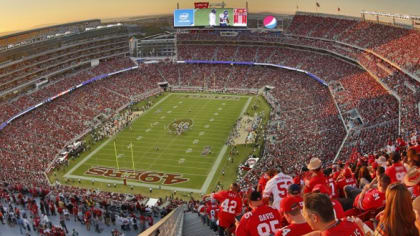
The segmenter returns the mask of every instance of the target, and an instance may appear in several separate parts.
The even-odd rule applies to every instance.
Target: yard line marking
[[[227,147],[226,143],[222,148],[218,155],[216,160],[213,165],[201,189],[201,193],[205,194],[207,191],[209,186],[212,181],[217,170],[223,158],[225,153],[226,153],[228,145]],[[249,97],[238,118],[242,116],[246,111],[250,103],[251,103],[252,97]]]
[[[75,166],[68,171],[64,176],[65,177],[69,176],[71,173],[77,169],[94,155],[105,146],[112,140],[114,140],[116,136],[112,136],[102,144],[99,146],[86,157],[75,165]],[[169,97],[173,95],[171,94],[169,94],[169,95],[162,99],[156,103],[148,110],[147,110],[140,115],[139,117],[140,117],[145,114],[152,110],[155,107],[164,101]]]
[[[165,149],[171,145],[178,137],[177,135],[176,137],[175,137],[166,145],[164,149]],[[152,163],[148,166],[148,170],[149,169],[154,165],[156,161],[152,161]],[[205,108],[208,102],[209,104],[209,101],[208,101],[203,105],[202,104],[201,109]],[[162,156],[163,154],[162,152],[158,157]],[[193,119],[196,117],[191,118]],[[197,112],[196,116],[198,114]],[[143,154],[142,158],[144,156]]]
[[[189,157],[188,161],[192,163],[195,163],[199,165],[208,165],[212,163],[213,163],[213,161],[209,162],[208,160],[207,162],[201,161],[194,161],[197,160],[203,160],[203,158],[202,157],[198,158],[199,157],[195,158]],[[166,158],[148,157],[143,157],[143,159],[150,160],[164,160],[168,162],[176,162],[177,159],[173,158]],[[115,160],[104,159],[100,159],[101,162],[104,163],[115,163]],[[125,159],[126,160],[122,159],[120,163],[124,164],[127,163],[131,164],[131,160]],[[95,161],[92,161],[92,164],[96,165],[99,164]],[[179,155],[177,155],[176,158],[179,158]],[[197,166],[197,165],[193,167],[194,168],[198,167]],[[86,162],[89,163],[90,163],[90,161]],[[205,169],[208,170],[208,168]]]

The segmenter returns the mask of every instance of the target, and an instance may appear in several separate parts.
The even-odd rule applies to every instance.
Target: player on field
[[[277,209],[278,211],[280,208],[280,202],[285,196],[286,198],[288,187],[293,183],[293,179],[291,176],[284,174],[281,170],[279,173],[270,179],[267,183],[265,188],[263,192],[263,198],[267,200],[268,199],[269,199],[271,195],[273,196],[273,200],[272,207]]]
[[[229,25],[230,21],[229,23],[229,19],[228,10],[223,11],[225,12],[219,14],[220,25],[221,27],[225,27]]]
[[[223,190],[216,193],[210,195],[213,199],[217,200],[219,204],[218,223],[218,230],[220,236],[225,236],[225,231],[228,231],[235,227],[235,216],[240,215],[242,210],[242,199],[240,195],[240,186],[236,183],[232,183],[229,190]]]
[[[275,209],[263,204],[261,193],[257,191],[253,191],[249,196],[249,205],[252,210],[244,214],[237,225],[236,236],[257,236],[274,235],[278,231],[280,227],[280,223],[279,221],[280,217],[278,211]]]
[[[216,26],[216,10],[214,9],[213,8],[209,14],[209,26],[213,27]]]

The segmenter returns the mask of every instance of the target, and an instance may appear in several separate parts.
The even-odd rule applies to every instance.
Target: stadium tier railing
[[[181,206],[180,206],[175,209],[162,219],[142,233],[138,235],[141,236],[158,236],[156,235],[163,236],[181,236],[182,234],[182,230],[184,218],[184,212],[187,206],[183,205]]]

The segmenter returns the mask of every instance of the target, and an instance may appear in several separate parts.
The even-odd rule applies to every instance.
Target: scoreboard
[[[200,9],[178,9],[174,11],[174,27],[247,27],[247,9],[243,8],[202,8]]]

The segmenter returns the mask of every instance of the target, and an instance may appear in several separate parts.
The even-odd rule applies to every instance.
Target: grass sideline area
[[[232,128],[240,113],[244,112],[252,117],[255,112],[264,112],[263,128],[268,119],[270,107],[261,96],[241,96],[199,93],[200,94],[172,93],[167,93],[162,96],[154,96],[135,105],[140,108],[149,101],[155,104],[160,103],[150,109],[127,128],[116,135],[117,154],[125,154],[117,159],[121,169],[132,170],[130,141],[134,142],[133,147],[135,169],[140,171],[146,162],[148,167],[145,171],[153,170],[157,172],[179,175],[183,178],[189,178],[187,182],[174,184],[183,188],[187,188],[199,190],[205,181]],[[162,197],[174,194],[174,190],[165,188],[163,176],[152,175],[142,179],[151,181],[159,179],[158,183],[152,184],[153,191],[149,194],[149,186],[133,186],[137,182],[127,178],[128,185],[123,185],[123,179],[103,176],[93,176],[85,174],[88,169],[94,166],[116,169],[115,152],[113,141],[116,137],[111,137],[110,141],[104,140],[95,144],[78,158],[70,160],[69,165],[55,172],[49,176],[51,182],[58,181],[65,184],[115,192],[134,193],[140,193],[149,197]],[[232,146],[228,146],[226,151],[221,158],[220,164],[215,167],[214,177],[210,181],[205,193],[215,190],[218,183],[225,187],[235,180],[237,173],[237,167],[252,153],[258,155],[263,140],[259,140],[257,145],[250,144],[235,146],[240,154],[233,157],[233,163],[227,159]],[[151,125],[163,116],[168,117],[167,125],[178,119],[192,118],[193,122],[192,128],[181,135],[171,134],[162,126],[152,135]],[[176,190],[176,196],[188,200],[191,191]],[[202,150],[210,144],[213,153],[206,155],[201,155]],[[86,159],[95,150],[100,150],[79,167],[75,168],[81,161]],[[100,181],[104,179],[118,180],[116,186]],[[88,177],[85,179],[79,177],[69,178],[69,171],[74,168],[75,176]],[[211,96],[229,96],[236,99],[216,99]],[[140,141],[146,140],[148,136],[151,140],[141,145],[132,140]],[[158,151],[153,150],[158,139],[161,144]],[[196,197],[200,196],[200,191],[195,191],[191,196]],[[131,178],[142,173],[129,172]],[[147,157],[146,155],[157,155],[158,160]],[[243,109],[250,98],[246,111]],[[209,129],[213,132],[205,138],[205,133],[210,134]],[[201,96],[209,95],[210,100]],[[181,158],[185,159],[182,163],[178,163]],[[213,127],[204,128],[205,124]],[[140,140],[136,140],[139,136],[143,136]],[[199,143],[193,143],[197,138]],[[219,124],[215,123],[223,118]],[[184,103],[183,109],[179,106]],[[226,114],[222,112],[225,107]],[[187,152],[190,147],[192,152]],[[199,136],[202,131],[204,135]]]

